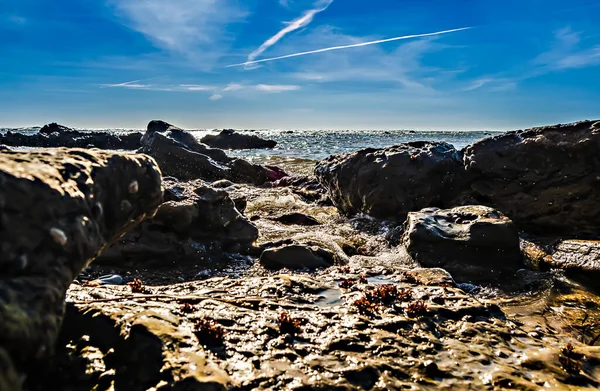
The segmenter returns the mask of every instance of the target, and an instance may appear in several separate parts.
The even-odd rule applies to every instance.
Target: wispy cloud
[[[435,36],[452,33],[471,29],[473,27],[462,27],[464,28],[459,28],[428,33],[409,35],[402,36],[360,43],[323,48],[314,50],[301,52],[275,57],[257,60],[249,61],[242,63],[229,65],[226,67],[237,67],[285,59],[290,58],[303,56],[332,51],[380,44],[390,42],[410,39]]]
[[[257,90],[270,93],[279,93],[288,91],[292,91],[299,90],[301,87],[297,85],[273,85],[259,84],[255,86]]]
[[[285,27],[260,45],[257,49],[251,52],[248,57],[247,62],[241,65],[249,65],[253,64],[255,59],[272,46],[288,34],[310,24],[314,20],[315,15],[326,10],[334,0],[322,0],[317,2],[316,7],[307,11],[300,17],[288,23],[286,27]],[[287,2],[285,2],[286,6]]]
[[[178,86],[181,87],[189,91],[213,91],[218,88],[217,87],[204,85],[188,84],[182,84]]]
[[[582,47],[582,36],[581,32],[572,31],[571,27],[565,27],[555,32],[555,39],[553,46],[550,50],[539,55],[533,60],[533,64],[541,68],[540,70],[545,72],[550,71],[583,68],[591,66],[600,65],[600,45],[595,45],[588,47]]]
[[[249,14],[234,0],[128,0],[105,0],[111,5],[126,26],[145,35],[156,47],[193,59],[198,67],[210,67],[227,51],[228,43],[234,38],[228,35],[226,26],[243,20]]]
[[[223,90],[224,92],[235,91],[237,91],[243,89],[244,87],[243,85],[236,83],[229,83]]]
[[[209,98],[211,101],[215,101],[219,100],[223,98],[223,96],[219,94],[214,94],[209,97]]]
[[[140,84],[141,80],[133,80],[135,81],[123,82],[125,83],[109,84],[103,84],[100,86],[104,87],[115,88],[138,89],[146,89],[152,87],[152,85],[144,84]]]

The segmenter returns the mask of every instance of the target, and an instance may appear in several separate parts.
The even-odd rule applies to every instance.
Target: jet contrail
[[[472,29],[474,27],[463,27],[454,29],[422,34],[409,35],[385,39],[373,41],[347,45],[330,47],[309,51],[296,53],[275,57],[251,61],[247,61],[243,63],[228,65],[226,68],[243,66],[266,62],[274,61],[284,59],[319,53],[331,51],[372,45],[395,41],[431,36],[446,34],[461,31]]]
[[[246,62],[250,63],[267,49],[275,44],[286,35],[311,23],[315,15],[326,10],[333,1],[334,0],[327,0],[322,7],[309,10],[301,17],[292,21],[288,25],[266,41],[258,48],[252,52],[251,52]]]

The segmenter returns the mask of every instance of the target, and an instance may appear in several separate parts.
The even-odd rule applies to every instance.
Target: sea
[[[253,134],[259,137],[274,140],[278,143],[274,149],[261,149],[234,151],[227,151],[230,155],[244,158],[255,163],[277,165],[298,173],[307,173],[311,171],[315,163],[331,155],[355,151],[366,148],[381,148],[401,143],[413,141],[445,141],[455,146],[459,150],[481,139],[503,133],[494,131],[423,131],[401,130],[266,130],[240,130],[239,133]],[[189,130],[200,140],[205,134],[216,134],[219,130]],[[40,128],[23,128],[19,129],[0,129],[1,133],[9,130],[30,134],[37,132]],[[115,129],[91,130],[90,131],[105,131],[119,134],[129,132],[134,130]]]

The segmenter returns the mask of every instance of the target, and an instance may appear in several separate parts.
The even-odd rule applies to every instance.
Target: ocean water
[[[278,145],[272,149],[245,150],[239,151],[227,151],[230,155],[244,158],[256,163],[278,165],[295,172],[309,173],[316,162],[333,154],[345,153],[367,148],[380,148],[411,141],[444,141],[454,145],[458,150],[481,139],[500,133],[488,131],[418,131],[396,130],[387,131],[377,130],[349,130],[343,131],[321,130],[257,130],[253,131],[240,131],[240,133],[253,134],[260,137],[277,141]],[[216,134],[218,131],[206,130],[191,130],[198,140],[207,134]],[[11,130],[29,134],[37,132],[39,128],[11,129]],[[118,133],[124,133],[129,131],[120,129],[108,129],[103,131]],[[9,129],[0,129],[1,133]]]

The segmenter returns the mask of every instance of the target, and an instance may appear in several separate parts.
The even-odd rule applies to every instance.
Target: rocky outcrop
[[[141,147],[140,141],[142,134],[138,132],[129,133],[117,135],[113,133],[97,131],[79,131],[54,123],[52,123],[41,128],[37,134],[29,135],[21,133],[8,131],[6,134],[0,134],[0,144],[5,144],[11,146],[22,146],[38,148],[52,148],[56,147],[85,148],[116,149],[135,150]]]
[[[460,155],[451,144],[436,142],[412,142],[383,149],[369,149],[330,157],[318,163],[315,169],[315,173],[320,183],[326,188],[333,203],[345,214],[354,214],[363,213],[376,217],[403,220],[409,212],[432,206],[445,207],[461,187],[459,183],[463,169]]]
[[[511,132],[475,143],[459,153],[450,145],[443,143],[408,143],[382,149],[368,149],[348,154],[333,156],[320,162],[314,172],[337,207],[346,214],[364,213],[381,218],[402,219],[408,212],[427,207],[448,207],[477,204],[489,206],[499,210],[515,221],[519,228],[536,234],[551,235],[555,234],[582,237],[600,235],[600,156],[600,121],[585,121],[572,124],[551,126]]]
[[[246,149],[266,149],[273,148],[277,145],[276,141],[263,139],[255,135],[251,135],[239,133],[232,129],[224,129],[217,135],[207,135],[202,138],[201,142],[214,148],[237,150]]]
[[[573,235],[600,235],[600,154],[600,122],[586,121],[573,124],[552,126],[509,132],[503,135],[483,140],[464,149],[465,168],[470,178],[470,185],[465,193],[467,198],[500,210],[512,219],[522,228],[535,233]]]
[[[250,183],[259,185],[280,179],[285,174],[267,167],[250,163],[242,159],[230,158],[222,150],[210,148],[196,140],[193,135],[183,130],[161,121],[152,121],[148,126],[148,130],[142,139],[142,147],[141,151],[154,157],[159,164],[164,174],[183,180],[201,179],[209,181],[214,181],[225,179],[238,183]]]
[[[47,357],[52,351],[61,324],[66,290],[74,279],[108,243],[117,238],[145,218],[154,214],[162,199],[160,172],[154,160],[146,156],[60,148],[51,150],[23,152],[7,151],[0,154],[0,296],[0,385],[2,389],[19,390],[22,386],[13,380],[33,368],[38,361]]]
[[[551,257],[544,258],[548,267],[564,270],[566,275],[574,279],[582,282],[599,292],[600,290],[600,241],[576,240],[565,240],[558,243],[554,248]]]
[[[147,266],[167,266],[186,261],[190,261],[196,264],[206,263],[210,259],[226,257],[227,252],[243,252],[249,249],[258,237],[258,229],[239,212],[233,201],[225,191],[215,190],[202,181],[180,182],[175,180],[165,179],[165,201],[159,208],[154,218],[145,221],[100,255],[96,263],[121,264],[128,261]]]
[[[422,265],[430,267],[440,267],[450,272],[455,279],[461,281],[477,280],[475,281],[491,280],[503,275],[510,275],[523,267],[518,231],[512,221],[496,210],[482,206],[464,206],[446,210],[430,208],[408,214],[403,241],[410,255]]]
[[[310,235],[298,235],[291,239],[287,239],[279,242],[263,244],[264,250],[261,255],[259,261],[265,268],[276,270],[286,268],[292,270],[305,269],[312,270],[320,268],[326,268],[335,265],[343,265],[348,263],[348,258],[344,253],[340,246],[333,242],[324,243],[315,238],[311,238]]]

